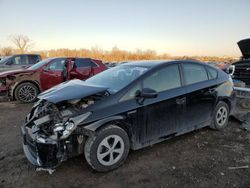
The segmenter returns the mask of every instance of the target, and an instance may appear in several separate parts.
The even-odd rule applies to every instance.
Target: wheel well
[[[131,130],[130,130],[128,125],[127,125],[123,122],[118,120],[115,120],[107,122],[106,123],[96,129],[95,131],[97,131],[111,124],[115,125],[121,128],[128,134],[129,138],[131,138]]]
[[[29,83],[33,84],[37,87],[39,94],[40,92],[40,88],[38,84],[36,82],[32,81],[23,81],[14,86],[14,88],[12,90],[11,94],[13,99],[16,100],[15,97],[15,91],[18,85],[19,86],[21,84],[25,83]]]
[[[231,101],[229,99],[225,98],[224,97],[221,101],[225,102],[228,106],[229,107],[229,111],[231,111]]]

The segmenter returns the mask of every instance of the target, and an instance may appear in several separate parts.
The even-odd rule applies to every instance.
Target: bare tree
[[[32,42],[28,36],[24,35],[12,35],[14,36],[10,36],[10,39],[12,42],[17,48],[20,52],[21,53],[23,53],[29,50],[32,46],[33,45]]]
[[[0,54],[4,56],[8,56],[13,54],[13,48],[11,47],[5,47],[1,49],[1,53]]]

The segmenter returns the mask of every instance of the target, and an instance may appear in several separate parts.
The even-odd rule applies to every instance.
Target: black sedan
[[[39,96],[39,100],[33,107],[26,119],[26,124],[21,128],[24,140],[23,149],[29,161],[40,169],[51,171],[68,158],[84,153],[86,160],[92,168],[98,171],[108,171],[119,167],[126,159],[130,149],[136,150],[194,130],[209,126],[214,129],[221,130],[227,126],[231,107],[231,97],[233,90],[233,85],[230,76],[218,69],[202,63],[191,61],[140,61],[126,63],[107,70],[84,81],[78,80],[72,80],[61,84],[46,91]]]

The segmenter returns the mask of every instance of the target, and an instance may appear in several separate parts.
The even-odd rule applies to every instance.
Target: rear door
[[[76,58],[74,63],[73,68],[70,72],[70,79],[78,79],[85,80],[90,77],[94,75],[94,70],[98,65],[94,63],[91,59],[85,58]]]
[[[64,64],[66,59],[64,58],[59,58],[52,60],[48,65],[44,67],[40,75],[40,79],[41,87],[43,90],[46,90],[50,88],[63,82],[63,73],[62,75]]]
[[[216,103],[217,97],[217,93],[216,88],[217,84],[216,80],[217,76],[217,72],[216,69],[210,68],[206,68],[207,66],[199,64],[193,63],[183,63],[182,65],[187,94],[186,95],[186,109],[185,116],[186,122],[183,129],[190,130],[195,129],[203,126],[208,123],[211,118]]]

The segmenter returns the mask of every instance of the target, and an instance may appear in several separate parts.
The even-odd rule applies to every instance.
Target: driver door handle
[[[186,97],[184,97],[182,98],[176,99],[176,103],[179,105],[187,103],[186,102]]]

